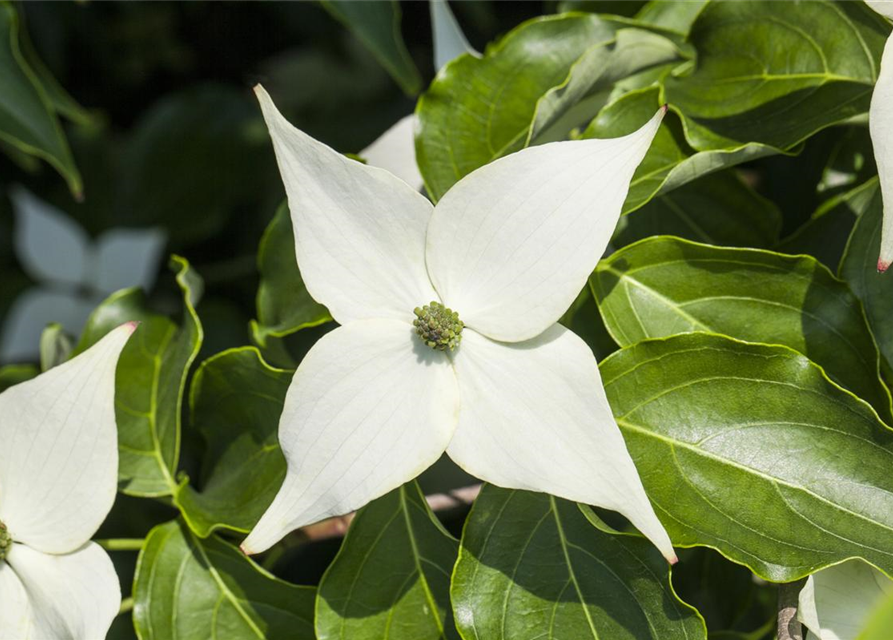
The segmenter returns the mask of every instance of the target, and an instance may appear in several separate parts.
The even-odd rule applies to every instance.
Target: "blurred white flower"
[[[798,618],[808,629],[807,640],[856,640],[859,636],[874,611],[893,591],[893,582],[878,570],[859,560],[851,560],[817,572],[809,577],[799,596]]]
[[[532,147],[490,163],[459,181],[435,206],[414,189],[387,171],[348,159],[291,126],[276,109],[264,89],[256,87],[289,199],[298,264],[309,293],[342,325],[318,341],[299,366],[287,395],[278,434],[288,465],[287,477],[274,501],[242,546],[248,554],[263,551],[294,529],[331,516],[348,513],[417,476],[445,452],[470,474],[502,487],[539,491],[621,512],[672,561],[676,559],[669,538],[652,509],[606,399],[595,359],[586,342],[556,323],[582,289],[614,232],[633,173],[646,153],[664,115],[663,108],[638,131],[617,139],[558,142]]]
[[[70,333],[79,334],[91,311],[111,293],[126,287],[141,287],[148,290],[156,278],[166,239],[165,233],[159,229],[110,229],[94,241],[72,218],[21,188],[13,188],[10,194],[15,214],[14,248],[19,261],[26,273],[38,284],[19,295],[8,310],[0,337],[0,362],[13,362],[36,359],[41,332],[49,323],[58,322]]]
[[[90,540],[111,509],[116,495],[118,459],[114,401],[116,364],[121,351],[136,326],[130,322],[113,331],[87,351],[29,381],[13,386],[0,394],[0,640],[51,639],[87,640],[104,638],[121,604],[120,586],[112,562],[104,550]]]

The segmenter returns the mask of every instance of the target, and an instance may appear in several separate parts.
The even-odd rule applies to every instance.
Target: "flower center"
[[[441,351],[448,349],[453,350],[459,345],[464,324],[459,318],[458,313],[433,300],[428,304],[420,308],[416,307],[414,311],[416,318],[413,322],[417,334],[426,345],[433,349]]]
[[[12,539],[8,532],[6,525],[0,520],[0,561],[4,561],[12,547]]]

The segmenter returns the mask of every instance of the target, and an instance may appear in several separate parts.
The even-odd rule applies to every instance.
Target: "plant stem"
[[[133,610],[134,604],[134,599],[131,597],[123,599],[119,609],[118,616],[129,612]]]
[[[797,581],[788,583],[782,583],[778,585],[778,602],[777,635],[778,640],[803,640],[802,626],[797,619],[797,613],[799,594],[805,583],[805,578]]]
[[[115,538],[111,539],[106,539],[96,540],[97,543],[105,549],[109,551],[137,551],[141,550],[145,540],[141,538]]]

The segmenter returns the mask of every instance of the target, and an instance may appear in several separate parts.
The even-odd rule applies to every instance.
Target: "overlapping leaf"
[[[19,32],[19,17],[13,4],[3,1],[0,5],[0,140],[16,151],[42,158],[52,165],[66,180],[72,193],[80,195],[83,187],[81,178],[62,130],[52,100],[40,80],[23,55]]]
[[[536,19],[520,25],[495,45],[488,48],[483,57],[461,56],[445,67],[419,101],[417,112],[419,127],[416,139],[416,155],[429,193],[436,201],[460,178],[488,162],[526,146],[555,127],[569,129],[580,120],[585,122],[605,98],[597,95],[609,89],[616,80],[641,70],[681,58],[676,43],[658,34],[584,14],[564,14]],[[584,103],[589,97],[595,100],[595,108]]]
[[[449,594],[450,574],[457,555],[458,543],[444,529],[430,510],[417,484],[413,481],[376,500],[358,512],[349,529],[340,551],[320,583],[316,617],[316,630],[320,640],[377,640],[381,638],[396,640],[416,640],[458,638],[452,617]]]
[[[697,150],[717,150],[752,142],[787,150],[817,131],[866,112],[877,75],[881,55],[890,26],[862,3],[813,0],[805,2],[711,2],[700,14],[691,29],[690,38],[698,53],[696,69],[691,75],[666,79],[663,98],[684,117],[688,142]]]
[[[204,538],[219,527],[247,533],[271,503],[285,476],[286,463],[278,444],[278,423],[286,393],[292,377],[293,372],[269,367],[254,348],[240,348],[221,353],[204,362],[194,376],[190,391],[190,401],[193,427],[201,433],[207,443],[199,491],[183,481],[176,494],[176,501],[191,529]]]
[[[706,630],[699,614],[677,598],[670,583],[668,564],[650,543],[638,537],[606,533],[593,526],[578,505],[543,494],[502,489],[485,484],[466,523],[451,591],[456,620],[464,638],[477,640],[586,638],[637,639],[706,639]]]
[[[858,218],[872,205],[878,190],[878,180],[874,178],[823,203],[803,226],[779,243],[776,249],[781,252],[791,254],[809,254],[821,262],[833,272],[837,272],[848,240]]]
[[[772,247],[778,240],[781,218],[779,211],[771,202],[761,197],[743,183],[733,171],[728,170],[704,177],[670,192],[656,197],[631,215],[623,217],[612,240],[612,246],[621,247],[653,235],[671,235],[705,243],[719,245],[766,248]]]
[[[194,308],[202,288],[201,280],[184,259],[175,256],[170,263],[184,298],[183,321],[179,325],[166,316],[149,310],[142,290],[126,289],[112,295],[96,309],[90,317],[75,351],[79,353],[95,343],[110,330],[127,321],[137,320],[142,324],[122,352],[116,374],[116,416],[119,434],[119,489],[125,493],[138,496],[160,496],[173,494],[177,486],[174,479],[179,455],[180,437],[180,411],[189,367],[198,353],[202,338],[202,328]]]
[[[791,581],[848,558],[859,556],[890,574],[893,563],[893,431],[882,424],[869,406],[832,383],[815,364],[787,347],[750,344],[711,334],[690,334],[639,343],[611,355],[600,365],[607,396],[651,501],[676,546],[707,545],[772,581]]]
[[[140,640],[168,640],[172,638],[203,640],[207,638],[282,640],[313,640],[313,606],[315,589],[288,584],[266,572],[235,548],[214,536],[201,541],[182,523],[175,521],[158,526],[150,532],[140,556],[134,583],[134,623]]]
[[[879,377],[879,354],[858,300],[847,286],[810,257],[789,257],[766,251],[712,247],[667,237],[649,239],[622,249],[600,263],[590,280],[607,327],[619,345],[626,346],[647,339],[694,331],[713,332],[748,341],[784,345],[796,350],[823,367],[832,379],[872,404],[883,418],[891,423],[891,395]]]
[[[287,205],[282,205],[277,211],[261,241],[258,253],[258,267],[261,277],[257,298],[258,320],[252,324],[253,339],[262,347],[266,344],[268,337],[282,337],[301,329],[318,325],[332,320],[327,309],[315,301],[306,290],[296,261],[293,230]]]
[[[893,309],[893,278],[877,271],[877,258],[880,248],[881,227],[883,216],[883,204],[880,190],[875,187],[873,196],[854,226],[840,264],[839,272],[841,277],[846,280],[855,294],[862,302],[865,312],[879,348],[888,366],[893,365],[893,324],[890,320]]]
[[[384,0],[376,2],[356,2],[341,0],[323,0],[322,4],[332,15],[346,26],[359,40],[363,42],[404,91],[411,96],[417,94],[422,88],[421,76],[407,50],[401,34],[401,14],[399,3],[394,0]]]

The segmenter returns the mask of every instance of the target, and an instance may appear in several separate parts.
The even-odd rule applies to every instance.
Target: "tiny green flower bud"
[[[0,520],[0,561],[3,561],[8,555],[12,547],[12,539],[8,532],[6,525]]]
[[[460,320],[457,312],[445,307],[436,301],[433,301],[421,308],[416,307],[412,312],[418,317],[412,322],[417,334],[425,344],[431,348],[439,351],[452,350],[456,348],[461,340],[461,333],[465,324]]]

